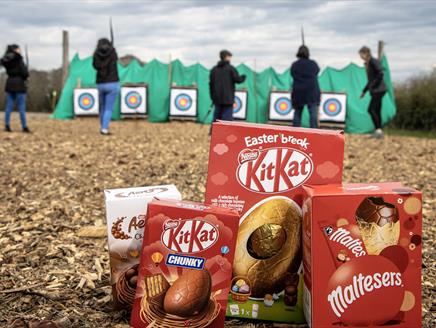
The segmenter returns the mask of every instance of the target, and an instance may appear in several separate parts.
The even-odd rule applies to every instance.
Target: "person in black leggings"
[[[375,130],[372,137],[379,138],[383,138],[382,123],[381,119],[382,101],[383,97],[386,93],[387,89],[386,85],[384,81],[384,75],[383,68],[379,60],[372,57],[370,49],[364,45],[358,52],[363,61],[364,59],[368,79],[367,83],[361,94],[361,98],[363,98],[368,90],[371,96],[371,100],[368,109],[370,115],[374,124]]]

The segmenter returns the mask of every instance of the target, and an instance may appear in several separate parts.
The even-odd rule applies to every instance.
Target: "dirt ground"
[[[208,127],[192,123],[175,122],[168,124],[152,124],[141,121],[114,122],[112,126],[113,136],[103,137],[98,134],[98,119],[82,119],[71,121],[53,121],[44,116],[32,116],[29,121],[34,134],[0,132],[0,326],[4,328],[11,319],[20,317],[58,320],[64,327],[128,327],[127,313],[111,311],[108,261],[103,190],[108,188],[173,183],[181,190],[185,199],[201,201],[205,190],[209,144]],[[436,319],[436,255],[435,251],[436,227],[433,223],[436,204],[436,139],[424,139],[388,136],[382,141],[371,140],[367,136],[347,135],[344,180],[349,182],[400,181],[424,191],[423,276],[423,327],[431,327]],[[231,321],[225,327],[272,327],[272,324],[256,324]],[[19,131],[15,115],[13,129]],[[288,325],[274,325],[282,328]]]

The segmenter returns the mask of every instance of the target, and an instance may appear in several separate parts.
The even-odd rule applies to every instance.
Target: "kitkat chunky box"
[[[302,251],[301,241],[302,219],[302,187],[304,183],[317,184],[340,183],[342,179],[342,169],[344,146],[344,137],[342,131],[331,131],[256,124],[225,122],[218,122],[213,125],[205,202],[238,210],[241,215],[229,302],[227,309],[227,316],[295,323],[304,323],[303,307]]]
[[[194,328],[222,328],[224,325],[227,297],[229,291],[236,240],[239,223],[239,214],[235,211],[192,202],[178,201],[155,200],[149,204],[136,293],[130,325],[134,328],[156,327],[163,328],[189,327]]]
[[[303,208],[304,286],[304,305],[305,315],[310,326],[323,328],[343,326],[350,327],[374,327],[413,328],[421,326],[421,263],[422,237],[421,192],[405,187],[398,183],[373,183],[371,184],[353,184],[318,186],[305,186],[305,196]]]
[[[155,197],[163,197],[177,200],[181,200],[181,194],[174,185],[163,185],[159,186],[154,186],[114,189],[109,189],[104,191],[105,197],[108,232],[108,246],[110,255],[111,277],[111,283],[113,291],[113,304],[116,309],[126,308],[130,308],[133,302],[135,293],[143,234],[148,203]]]

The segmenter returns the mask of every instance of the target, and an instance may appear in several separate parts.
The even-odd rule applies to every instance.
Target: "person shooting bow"
[[[11,114],[16,103],[18,108],[23,132],[30,133],[30,130],[27,125],[26,116],[26,108],[27,82],[29,75],[28,68],[23,59],[20,48],[17,44],[7,45],[6,51],[0,62],[5,68],[8,76],[5,87],[6,96],[5,119],[5,132],[13,132],[10,126]]]
[[[384,75],[383,68],[379,60],[373,57],[372,57],[370,48],[364,46],[359,50],[359,54],[365,65],[368,81],[361,94],[360,98],[363,98],[368,90],[370,93],[371,99],[368,110],[375,128],[373,135],[373,137],[379,139],[383,138],[381,115],[382,107],[382,100],[387,90],[384,80]]]
[[[220,60],[215,67],[211,70],[209,86],[210,86],[210,93],[214,108],[214,114],[213,121],[222,120],[233,121],[233,106],[235,95],[235,84],[243,83],[246,79],[246,75],[239,75],[235,67],[231,65],[232,53],[227,50],[222,50],[219,55],[220,56]]]

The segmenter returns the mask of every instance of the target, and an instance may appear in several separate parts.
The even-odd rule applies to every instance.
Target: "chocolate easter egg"
[[[164,301],[164,309],[167,313],[183,317],[193,316],[201,312],[208,304],[211,294],[211,276],[207,270],[197,270],[193,269],[191,270],[186,270],[171,286],[166,293]]]
[[[301,250],[300,246],[302,218],[300,207],[290,200],[282,198],[273,198],[255,207],[244,219],[239,230],[233,270],[234,276],[246,277],[251,284],[251,296],[256,297],[263,297],[267,294],[279,293],[285,288],[284,283],[287,273],[297,271],[301,261]]]

